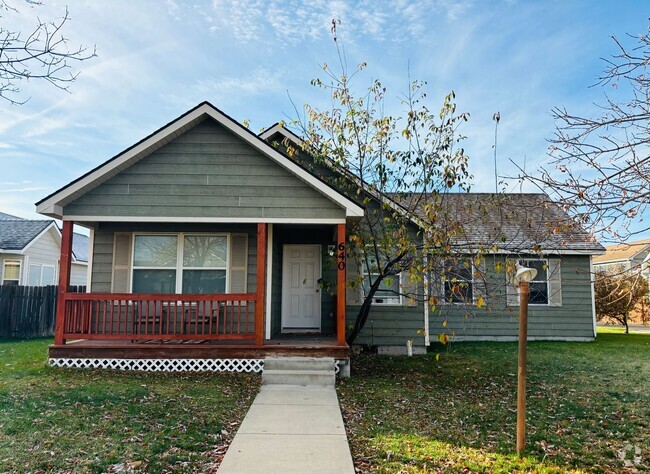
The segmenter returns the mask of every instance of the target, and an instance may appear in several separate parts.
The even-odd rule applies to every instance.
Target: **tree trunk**
[[[368,318],[374,296],[378,290],[381,283],[385,277],[379,276],[372,285],[361,306],[356,318],[354,328],[348,335],[346,339],[346,343],[351,346],[364,326]]]
[[[625,334],[629,334],[628,314],[629,315],[630,314],[626,313],[623,318],[623,320],[625,327]]]

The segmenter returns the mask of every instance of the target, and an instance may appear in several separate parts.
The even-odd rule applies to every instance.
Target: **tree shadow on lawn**
[[[384,357],[362,354],[354,358],[352,378],[339,384],[338,391],[356,465],[363,472],[584,472],[637,472],[650,467],[650,337],[607,335],[592,343],[530,343],[527,411],[528,431],[526,456],[521,459],[515,455],[517,344],[513,343],[456,343],[449,348],[437,347],[426,357]],[[445,351],[438,362],[435,356],[436,350]],[[634,460],[634,449],[640,450],[640,455]],[[623,456],[632,464],[626,467]]]

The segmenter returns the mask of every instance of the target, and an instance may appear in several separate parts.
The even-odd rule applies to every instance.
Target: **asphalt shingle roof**
[[[49,226],[54,222],[51,220],[12,220],[6,219],[0,221],[0,249],[9,250],[21,250],[26,247],[29,243]]]
[[[11,215],[6,213],[0,212],[0,221],[12,220],[25,220],[21,218],[16,216]]]
[[[455,244],[472,248],[495,245],[499,251],[523,253],[539,247],[543,251],[578,251],[587,254],[604,252],[604,247],[578,225],[574,224],[568,215],[545,194],[463,193],[451,193],[428,198],[431,202],[438,198],[449,221],[457,222],[463,230],[455,239]],[[414,196],[393,196],[393,200],[403,203]],[[420,206],[424,216],[424,204],[428,199],[423,199]]]
[[[632,257],[638,253],[645,250],[650,244],[650,239],[645,239],[643,240],[623,243],[616,245],[606,247],[606,254],[594,258],[594,263],[602,263],[611,261],[626,260]]]
[[[77,261],[88,262],[89,246],[89,237],[85,235],[77,233],[73,233],[73,239],[72,250],[75,257]]]

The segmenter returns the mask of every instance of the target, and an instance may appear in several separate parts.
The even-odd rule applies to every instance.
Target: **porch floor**
[[[338,346],[335,336],[315,335],[281,335],[265,341],[260,347],[253,341],[156,341],[72,340],[62,345],[49,345],[49,358],[171,358],[263,358],[268,355],[278,356],[285,355],[319,357],[333,357],[337,359],[346,359],[349,354],[349,346]]]

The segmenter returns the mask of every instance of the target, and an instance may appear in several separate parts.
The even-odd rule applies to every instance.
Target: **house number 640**
[[[338,246],[338,253],[337,257],[338,261],[338,265],[337,266],[339,270],[344,270],[346,267],[345,243],[339,243]]]

